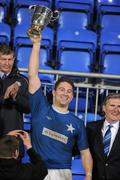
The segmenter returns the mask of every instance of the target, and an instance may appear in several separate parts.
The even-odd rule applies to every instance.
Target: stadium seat
[[[3,6],[9,6],[10,5],[10,1],[12,0],[0,0],[0,4]]]
[[[97,3],[98,8],[102,6],[109,6],[114,7],[115,5],[115,7],[120,5],[120,1],[118,0],[98,0]]]
[[[16,16],[16,23],[17,21],[16,25],[25,24],[30,25],[31,21],[32,14],[31,13],[28,8],[24,7],[22,7],[18,9]],[[27,18],[27,22],[26,20]]]
[[[44,5],[50,7],[52,6],[52,0],[24,0],[26,1],[20,0],[14,0],[14,7],[18,7],[18,8],[23,6],[23,7],[27,6],[28,7],[30,5]]]
[[[0,6],[0,23],[4,22],[5,16],[5,11],[3,6]]]
[[[11,39],[11,28],[8,24],[4,23],[0,23],[0,42],[4,42],[8,44],[10,43]]]
[[[27,68],[28,66],[28,62],[30,51],[31,51],[32,43],[27,34],[27,31],[30,26],[31,19],[31,15],[28,10],[27,8],[21,8],[18,10],[17,17],[17,22],[18,22],[14,28],[13,33],[13,42],[16,54],[16,56],[19,62],[18,61],[19,68]],[[52,29],[46,26],[42,32],[41,52],[41,68],[46,69],[53,69],[46,65],[51,58],[51,54],[53,45],[53,40],[54,34]],[[46,76],[41,74],[41,78],[44,77],[44,78],[42,79],[47,80],[51,82],[53,79],[53,75],[46,75]],[[26,20],[27,18],[27,22]]]
[[[94,93],[91,89],[89,92],[89,96],[87,100],[87,91],[83,88],[84,89],[79,90],[79,94],[78,95],[75,91],[74,93],[74,97],[69,106],[69,110],[73,112],[77,109],[77,113],[81,112],[85,112],[86,107],[88,111],[92,111],[94,107],[94,102],[93,104],[94,100]]]
[[[20,55],[26,48],[26,52],[24,52],[30,54],[29,50],[31,49],[32,43],[27,34],[27,31],[30,26],[31,19],[31,15],[28,10],[27,8],[21,8],[18,10],[17,17],[17,22],[18,22],[14,28],[13,32],[13,43],[15,50],[17,58],[18,57],[22,55]],[[42,38],[41,47],[42,51],[41,52],[41,56],[44,58],[41,58],[41,64],[45,66],[44,62],[45,63],[49,63],[48,62],[51,58],[53,43],[54,38],[54,34],[53,29],[49,28],[50,27],[45,27],[43,31],[42,32]],[[24,66],[26,67],[29,65],[27,64]],[[18,64],[20,65],[21,68],[22,66],[22,64]],[[24,62],[22,59],[22,62],[20,61],[22,63]],[[42,64],[42,60],[44,61]],[[29,59],[28,55],[27,56]],[[26,20],[27,18],[27,22]],[[27,49],[28,47],[28,51]],[[47,66],[46,67],[47,69]]]
[[[31,114],[24,114],[24,119],[23,117],[24,123],[24,130],[28,131],[28,133],[31,129]]]
[[[23,26],[21,29],[19,25],[15,28],[14,33],[14,46],[16,54],[16,58],[17,57],[19,62],[18,64],[21,69],[22,67],[26,68],[28,67],[28,63],[29,55],[31,50],[32,44],[31,40],[29,39],[26,33],[27,29],[26,26]],[[47,27],[42,31],[41,54],[41,68],[46,69],[51,69],[51,70],[53,69],[48,66],[47,65],[51,60],[52,53],[53,39],[53,30],[51,28]],[[53,78],[53,75],[47,75],[51,78],[49,79]],[[27,57],[27,62],[26,60]],[[43,76],[45,75],[40,75]]]
[[[46,6],[50,8],[52,7],[52,0],[24,0],[26,1],[18,0],[14,0],[13,3],[13,4],[15,11],[13,13],[13,17],[16,18],[18,11],[20,8],[27,8],[31,5],[41,5]]]
[[[31,48],[31,46],[27,46],[23,45],[25,46],[20,46],[17,51],[17,55],[16,56],[18,64],[18,68],[28,68],[29,59],[31,51],[32,46]],[[46,49],[42,48],[41,47],[40,57],[41,61],[40,62],[40,69],[52,70],[52,68],[51,67],[47,65],[47,56]],[[40,73],[40,77],[42,81],[48,82],[52,83],[54,81],[54,77],[53,75],[41,74]],[[25,72],[24,74],[26,75]]]
[[[94,115],[96,114],[91,112],[87,112],[87,114],[86,114],[82,112],[79,112],[78,115],[79,119],[85,122],[85,118],[86,118],[86,122],[90,122],[95,121],[102,120],[102,116],[98,114]]]
[[[120,25],[119,27],[120,21],[120,1],[118,0],[108,1],[110,0],[101,0],[97,2],[97,24],[99,28],[100,26],[100,31],[103,30],[108,31],[106,30],[111,31],[119,31],[120,29]]]
[[[74,0],[75,1],[67,0],[56,0],[55,2],[55,6],[60,12],[59,25],[58,29],[59,28],[74,28],[72,27],[82,28],[86,29],[87,28],[91,25],[92,25],[93,11],[94,4],[93,0],[80,0],[82,1]]]
[[[75,180],[81,180],[85,178],[85,173],[84,168],[83,168],[81,159],[80,158],[78,159],[73,159],[72,162],[71,171],[72,169],[72,179]]]
[[[100,72],[107,74],[113,74],[120,75],[120,71],[119,67],[120,63],[120,34],[117,32],[109,32],[105,31],[101,33],[100,42],[100,65],[101,69]]]
[[[83,72],[91,72],[92,70],[92,65],[94,62],[94,55],[96,51],[97,36],[95,32],[84,30],[61,30],[57,31],[57,37],[56,41],[57,47],[57,60],[59,65],[58,68],[60,70],[70,71]]]
[[[72,180],[84,180],[85,179],[85,175],[73,174],[72,175]]]
[[[83,5],[87,5],[91,7],[94,7],[94,1],[92,0],[73,0],[75,1],[71,0],[55,0],[55,4],[57,8],[58,7],[61,6],[59,4],[63,3],[63,2],[67,4],[69,3],[73,3],[73,2],[77,4],[77,3]]]
[[[118,32],[112,32],[104,31],[101,33],[100,40],[100,48],[102,52],[119,52],[120,48],[119,50],[120,46],[120,33]]]
[[[5,23],[5,17],[6,19],[8,11],[10,4],[10,0],[0,0],[0,23],[2,18],[3,23],[4,21]]]
[[[31,24],[31,14],[30,14],[28,9],[26,8],[21,8],[18,10],[17,17],[17,23],[15,27],[14,28],[13,35],[14,33],[13,37],[14,41],[14,46],[15,46],[19,43],[18,41],[22,40],[23,37],[23,43],[25,40],[25,38],[28,38],[27,33],[27,31]],[[49,46],[50,48],[53,44],[53,30],[51,28],[47,27],[46,26],[42,32],[42,35],[43,39],[46,39],[46,44],[48,40],[49,43]],[[26,20],[27,18],[27,22]],[[46,45],[47,47],[47,44]]]
[[[120,54],[106,54],[103,59],[103,68],[102,73],[107,74],[120,75],[120,67],[119,69],[120,63]]]
[[[120,32],[120,13],[119,15],[107,14],[106,14],[102,16],[101,21],[101,26],[100,24],[101,28],[100,26],[101,30],[102,32],[103,30],[106,31],[117,32],[115,31]]]

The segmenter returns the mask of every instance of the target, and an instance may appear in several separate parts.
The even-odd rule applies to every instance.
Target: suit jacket
[[[120,180],[120,128],[119,126],[118,132],[115,139],[108,157],[105,157],[104,153],[103,142],[102,131],[101,131],[103,126],[104,120],[100,120],[102,121],[92,122],[87,124],[87,131],[88,141],[90,149],[93,159],[93,180]]]
[[[12,72],[3,80],[0,79],[0,136],[7,133],[12,130],[21,129],[23,129],[23,124],[24,126],[23,119],[23,114],[26,113],[30,113],[30,109],[28,97],[28,80],[26,77],[19,73],[20,72],[16,69],[18,68],[14,68]],[[17,81],[21,82],[21,85],[16,97],[14,101],[12,98],[4,99],[3,97],[5,92],[8,87],[14,83]],[[22,157],[24,154],[24,147],[20,140],[20,156]]]

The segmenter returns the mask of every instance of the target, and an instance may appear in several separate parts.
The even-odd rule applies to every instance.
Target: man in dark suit
[[[105,99],[103,103],[103,111],[105,115],[105,116],[104,120],[93,122],[87,124],[87,132],[90,149],[93,159],[93,172],[92,176],[93,176],[92,180],[120,180],[120,94],[114,93],[113,94],[109,94]],[[109,148],[107,143],[107,149],[108,151],[106,155],[105,148],[106,148],[104,143],[105,141],[105,137],[107,133],[109,125],[111,127],[110,130],[110,135],[111,136],[107,135],[107,141],[109,141]]]

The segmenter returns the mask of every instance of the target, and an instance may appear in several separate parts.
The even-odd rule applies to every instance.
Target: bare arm
[[[92,172],[93,162],[90,151],[88,150],[90,149],[88,149],[80,151],[82,162],[83,166],[85,170],[85,180],[92,180]]]
[[[41,85],[41,83],[38,75],[39,65],[39,58],[40,60],[39,56],[40,48],[41,37],[37,37],[35,38],[31,38],[32,43],[33,41],[33,46],[32,51],[30,57],[29,65],[28,69],[29,85],[29,92],[33,94],[34,92],[38,90]]]

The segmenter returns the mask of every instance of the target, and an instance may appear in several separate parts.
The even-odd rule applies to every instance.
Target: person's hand
[[[22,130],[14,130],[7,133],[7,135],[9,135],[19,137],[23,140],[23,142],[27,149],[31,148],[32,147],[31,140],[28,133],[26,131]]]
[[[40,44],[42,38],[41,34],[40,36],[30,37],[31,40],[33,44]]]
[[[19,90],[20,86],[16,81],[15,83],[14,83],[8,87],[4,95],[4,99],[7,99],[12,97],[14,100]]]
[[[17,132],[17,136],[19,136],[23,141],[23,142],[27,149],[30,149],[32,147],[31,140],[29,135],[26,131],[22,130],[21,130]]]
[[[11,130],[13,131],[9,131],[7,134],[7,135],[16,136],[17,138],[18,135],[16,134],[22,130]]]

